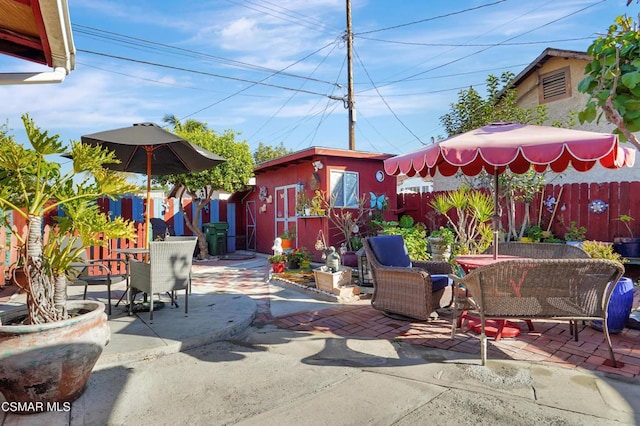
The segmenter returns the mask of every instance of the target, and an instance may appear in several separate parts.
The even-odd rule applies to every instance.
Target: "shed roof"
[[[310,147],[281,157],[258,164],[254,169],[254,174],[259,174],[289,166],[289,165],[304,162],[320,156],[327,157],[337,157],[355,159],[361,159],[384,160],[393,157],[393,154],[375,153],[343,149],[316,147]]]

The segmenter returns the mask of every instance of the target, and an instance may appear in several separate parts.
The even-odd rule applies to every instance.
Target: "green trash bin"
[[[225,222],[215,222],[211,223],[205,224],[203,226],[208,246],[209,255],[221,255],[227,253],[227,233],[229,226],[229,224]]]

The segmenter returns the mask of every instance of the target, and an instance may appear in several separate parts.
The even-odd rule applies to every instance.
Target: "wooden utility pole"
[[[348,88],[347,99],[347,104],[349,119],[349,150],[355,150],[355,124],[356,120],[354,106],[353,79],[352,58],[353,38],[351,20],[351,0],[346,0],[347,27],[345,37],[346,37],[347,53]]]

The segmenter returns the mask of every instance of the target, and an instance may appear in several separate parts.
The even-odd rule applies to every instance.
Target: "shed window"
[[[570,71],[569,66],[546,74],[541,74],[539,82],[539,103],[541,104],[561,99],[567,98],[571,96],[571,90]]]
[[[335,200],[335,206],[339,207],[358,208],[359,193],[358,191],[359,185],[359,176],[357,172],[353,172],[333,170],[330,173],[331,194],[332,200]]]

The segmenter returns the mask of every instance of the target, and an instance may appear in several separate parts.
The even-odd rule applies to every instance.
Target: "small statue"
[[[336,250],[333,245],[324,251],[323,258],[325,258],[325,264],[330,273],[338,272],[340,267],[340,254]]]
[[[279,237],[277,237],[274,241],[272,248],[274,255],[281,255],[283,252],[282,243],[282,239]]]

